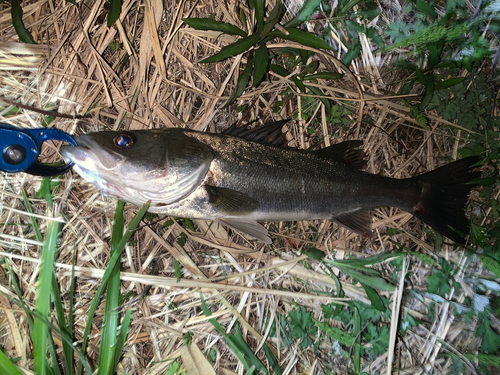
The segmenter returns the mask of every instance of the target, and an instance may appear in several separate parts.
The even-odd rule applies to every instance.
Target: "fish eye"
[[[134,139],[130,134],[122,133],[118,135],[113,139],[113,141],[115,146],[119,148],[126,148],[131,147],[134,143]]]

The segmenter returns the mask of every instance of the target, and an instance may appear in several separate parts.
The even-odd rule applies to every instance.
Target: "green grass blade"
[[[234,335],[230,335],[232,340],[238,347],[243,354],[249,361],[251,366],[255,367],[266,374],[268,373],[266,368],[249,347],[243,337],[240,326],[237,321],[234,327],[236,332]]]
[[[120,15],[122,6],[122,0],[109,0],[110,8],[108,16],[107,27],[109,27],[113,25],[118,19]]]
[[[216,329],[226,342],[231,348],[233,352],[237,357],[247,371],[251,368],[250,367],[246,359],[234,341],[228,336],[223,328],[220,324],[216,319],[213,318],[208,320]],[[212,315],[202,295],[200,294],[201,301],[204,314],[208,317]]]
[[[69,331],[66,322],[62,300],[61,298],[60,291],[55,274],[53,272],[52,291],[52,298],[56,312],[57,319],[58,325],[61,331],[65,333],[71,338],[73,338]],[[63,347],[63,357],[65,372],[66,375],[70,375],[74,373],[74,369],[72,349],[67,343],[63,341],[62,343]]]
[[[234,25],[220,21],[217,21],[206,18],[183,18],[182,21],[191,27],[196,30],[206,30],[219,31],[229,35],[238,35],[244,37],[248,36],[246,32]]]
[[[359,375],[360,371],[361,343],[361,319],[360,314],[358,308],[354,307],[354,313],[353,320],[354,326],[353,333],[355,337],[353,356],[354,366],[354,373]]]
[[[29,218],[34,230],[36,239],[40,242],[44,241],[43,240],[43,237],[40,231],[38,224],[34,216],[29,215]],[[33,209],[32,208],[27,194],[25,190],[26,189],[21,190],[25,207],[25,208],[29,213],[33,213]]]
[[[120,283],[120,264],[118,261],[112,269],[108,280],[102,331],[101,334],[101,343],[99,353],[99,373],[103,375],[111,375],[113,372],[113,368],[115,353],[119,315],[118,310],[119,305]],[[115,213],[112,235],[111,246],[111,257],[116,252],[123,234],[124,224],[124,201],[118,201]]]
[[[30,332],[33,337],[34,328],[33,321],[30,309],[28,308],[24,302],[22,293],[19,285],[17,276],[13,271],[10,262],[10,260],[7,260],[6,263],[10,277],[16,293],[18,299],[17,303],[22,307],[25,313],[27,319]]]
[[[119,362],[124,344],[125,344],[128,332],[130,325],[132,309],[128,309],[125,314],[123,318],[121,327],[117,337],[115,353],[114,358],[114,368],[116,368]]]
[[[218,62],[230,57],[237,55],[247,50],[254,45],[258,43],[261,38],[259,34],[252,34],[252,35],[242,38],[237,41],[236,42],[222,48],[220,52],[210,57],[204,59],[199,62],[201,63]]]
[[[282,375],[282,372],[278,361],[272,351],[267,344],[264,344],[263,347],[264,352],[269,364],[269,365],[276,375]]]
[[[51,361],[51,366],[49,369],[50,373],[54,375],[61,375],[61,370],[60,372],[59,366],[56,349],[51,334],[49,334],[48,337],[48,342]]]
[[[120,242],[116,248],[116,251],[111,255],[109,263],[104,273],[101,284],[96,292],[88,313],[88,320],[83,333],[82,352],[85,353],[88,341],[89,334],[93,318],[100,302],[101,297],[107,285],[108,280],[116,263],[120,261],[121,254],[134,231],[149,207],[149,202],[142,206],[142,207],[137,213],[129,224]],[[79,363],[77,374],[81,375],[82,371],[82,363]]]
[[[22,42],[32,44],[36,44],[30,32],[26,28],[24,24],[22,19],[23,15],[23,11],[20,5],[17,0],[11,0],[11,12],[12,22],[15,30],[19,38]]]
[[[0,373],[6,375],[22,375],[23,373],[17,369],[17,368],[1,350],[0,351]]]
[[[74,346],[71,338],[69,337],[62,331],[51,323],[46,319],[45,319],[35,311],[29,313],[36,319],[40,321],[46,325],[50,330],[55,332],[59,334],[62,340],[66,342],[71,347],[73,352],[78,356],[83,367],[88,375],[92,375],[93,373],[86,361],[84,355]]]
[[[55,221],[49,221],[45,240],[41,255],[41,261],[38,285],[36,299],[35,310],[39,316],[48,321],[51,297],[53,265],[57,248],[57,241],[60,229],[60,223]],[[33,343],[34,363],[35,373],[42,375],[47,374],[47,339],[49,330],[46,324],[37,317],[34,321]]]

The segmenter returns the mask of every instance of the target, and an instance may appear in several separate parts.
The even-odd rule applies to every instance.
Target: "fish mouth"
[[[118,179],[111,173],[110,167],[109,169],[101,162],[107,159],[93,142],[84,136],[76,137],[77,146],[73,146],[65,145],[60,148],[59,152],[67,163],[74,162],[73,169],[86,181],[95,185],[106,195],[115,195],[122,192],[120,186],[113,182]]]

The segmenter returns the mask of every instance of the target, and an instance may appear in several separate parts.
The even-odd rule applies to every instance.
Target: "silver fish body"
[[[225,134],[213,134],[181,129],[164,129],[115,132],[99,132],[77,137],[78,147],[66,146],[60,149],[64,158],[75,163],[75,171],[102,190],[104,194],[138,205],[151,201],[149,211],[175,216],[219,221],[268,243],[270,239],[267,232],[257,221],[283,221],[321,219],[331,219],[359,233],[369,234],[371,230],[370,209],[381,206],[393,206],[410,212],[455,241],[461,242],[462,238],[441,221],[445,220],[464,234],[468,229],[463,209],[470,187],[464,184],[477,176],[472,166],[478,159],[464,159],[427,174],[412,179],[394,179],[362,172],[345,162],[334,152],[309,152],[273,146]],[[443,199],[444,195],[451,195],[443,208],[445,213],[437,214],[435,208],[428,207]],[[434,192],[438,186],[441,192]]]

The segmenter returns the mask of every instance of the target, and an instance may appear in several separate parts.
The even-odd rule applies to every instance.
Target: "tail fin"
[[[472,180],[480,177],[481,172],[475,170],[474,165],[480,161],[480,157],[472,156],[457,161],[444,166],[428,173],[415,177],[422,189],[422,194],[419,203],[413,209],[412,214],[430,226],[443,235],[458,243],[465,243],[464,239],[454,230],[457,230],[465,235],[469,233],[469,228],[468,221],[464,213],[464,207],[467,201],[468,195],[473,186],[467,183]]]

